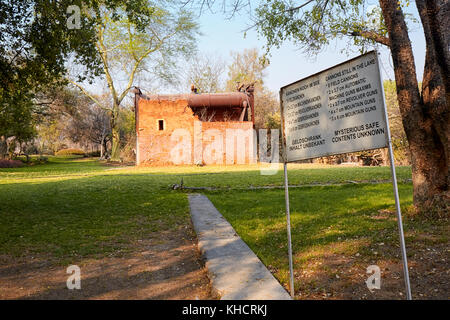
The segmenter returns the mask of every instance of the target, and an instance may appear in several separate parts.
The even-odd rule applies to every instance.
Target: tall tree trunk
[[[115,102],[114,103],[111,118],[111,133],[112,137],[111,144],[111,160],[114,161],[119,161],[120,159],[120,146],[119,148],[120,141],[120,137],[118,125],[119,104]]]
[[[439,214],[447,212],[448,200],[448,157],[446,156],[447,142],[443,140],[441,132],[446,129],[432,113],[449,107],[440,103],[441,99],[432,98],[433,95],[439,96],[446,90],[443,86],[439,88],[434,86],[428,87],[435,91],[424,100],[419,91],[413,54],[407,28],[402,10],[397,1],[387,0],[379,0],[388,31],[397,87],[397,95],[404,128],[408,139],[411,156],[414,204],[418,210],[426,214]],[[438,68],[436,59],[429,52],[429,39],[427,39],[427,64],[425,68],[424,83],[427,77],[436,81],[431,73]],[[431,80],[426,80],[428,86]]]
[[[422,99],[424,107],[424,111],[429,118],[436,137],[436,144],[441,150],[440,174],[436,183],[437,192],[429,195],[428,201],[431,205],[440,206],[447,210],[450,198],[449,185],[450,185],[449,164],[450,160],[449,147],[449,128],[450,88],[450,54],[449,50],[450,14],[450,3],[446,0],[417,0],[416,3],[423,26],[426,42],[426,53],[425,64],[422,87]]]
[[[103,147],[104,139],[105,139],[103,135],[102,138],[102,139],[100,143],[100,159],[103,159]]]
[[[4,136],[0,136],[0,159],[4,159],[6,155],[7,151],[6,137]]]
[[[107,143],[108,142],[106,138],[103,141],[103,158],[106,159],[108,158],[108,154]]]

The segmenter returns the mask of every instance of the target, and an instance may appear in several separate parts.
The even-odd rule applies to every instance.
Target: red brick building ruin
[[[254,132],[254,110],[253,85],[239,87],[238,92],[207,94],[195,94],[195,89],[189,94],[144,96],[138,88],[135,89],[136,145],[136,165],[206,164],[247,164],[256,162],[256,136]]]

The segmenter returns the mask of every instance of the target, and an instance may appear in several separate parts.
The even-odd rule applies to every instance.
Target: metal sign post
[[[289,261],[290,283],[290,293],[293,298],[294,296],[294,285],[293,268],[292,247],[291,235],[290,216],[289,196],[288,185],[287,168],[287,164],[288,163],[284,162],[284,173],[285,195],[286,208],[287,224],[288,246]]]
[[[281,121],[283,129],[282,130],[282,135],[284,171],[284,180],[285,194],[286,214],[287,224],[288,246],[289,267],[290,279],[290,293],[293,299],[295,294],[294,281],[293,267],[292,248],[291,232],[290,217],[290,212],[289,191],[288,187],[287,164],[286,141],[284,126],[284,117],[282,112],[281,114]],[[281,102],[281,90],[280,92],[280,104]]]
[[[380,78],[380,85],[382,89],[384,106],[384,112],[387,130],[388,142],[388,146],[390,162],[391,171],[396,208],[397,215],[397,219],[399,231],[400,245],[402,257],[404,277],[406,293],[407,300],[412,300],[408,267],[405,242],[404,236],[401,211],[399,198],[397,181],[396,174],[394,159],[389,122],[388,114],[386,106],[384,88],[383,83]],[[378,62],[378,67],[380,68],[379,60]],[[381,76],[381,71],[379,68],[379,70]]]

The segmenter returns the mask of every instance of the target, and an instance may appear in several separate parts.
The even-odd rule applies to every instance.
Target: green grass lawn
[[[393,211],[394,203],[391,185],[387,184],[367,185],[355,185],[312,187],[297,189],[290,189],[291,225],[293,252],[295,263],[299,269],[324,248],[328,248],[331,252],[353,254],[358,252],[370,254],[369,245],[375,243],[382,237],[384,242],[391,241],[396,244],[398,240],[396,219]],[[281,281],[288,283],[288,274],[287,239],[284,190],[242,191],[240,192],[232,191],[224,193],[209,192],[208,196],[218,209],[234,227],[237,232],[262,260],[266,265],[270,265],[277,270],[277,275]],[[402,205],[406,206],[412,204],[411,185],[401,185],[399,189]],[[372,219],[384,210],[390,210],[391,214],[385,219],[376,220]],[[405,229],[409,229],[409,225],[405,225]]]
[[[291,224],[295,287],[297,298],[319,299],[332,297],[344,299],[367,298],[368,291],[364,282],[367,277],[364,270],[370,265],[377,265],[383,267],[384,290],[371,296],[383,299],[402,298],[397,294],[404,292],[403,285],[397,221],[392,184],[349,184],[337,186],[319,186],[290,189]],[[209,198],[228,221],[232,224],[236,231],[282,284],[288,289],[289,279],[287,239],[284,189],[244,190],[210,191],[206,193]],[[445,279],[439,277],[439,273],[445,277],[448,264],[448,221],[428,221],[409,215],[408,210],[412,204],[412,184],[399,184],[399,191],[403,215],[405,238],[410,266],[414,266],[411,276],[415,297],[448,298],[448,287]],[[438,283],[434,286],[422,275],[436,271],[436,276],[431,278]],[[422,253],[425,252],[437,253],[431,259]]]
[[[95,160],[51,157],[47,164],[35,165],[12,169],[0,169],[0,254],[26,255],[36,252],[44,252],[60,257],[85,256],[91,254],[102,254],[127,250],[127,245],[151,232],[176,228],[189,223],[189,212],[186,194],[172,191],[169,186],[182,181],[189,186],[232,187],[283,185],[282,171],[272,176],[261,175],[257,165],[218,167],[182,167],[160,168],[111,167]],[[317,167],[309,165],[292,165],[289,174],[290,184],[300,184],[385,179],[389,179],[389,168],[378,167],[372,168],[340,168],[324,166]],[[276,212],[282,219],[284,210],[282,197],[276,201],[273,197],[264,202],[260,193],[227,193],[225,198],[219,194],[212,195],[213,200],[220,206],[222,201],[246,195],[254,204],[262,200],[266,209],[258,211],[258,215],[263,215],[272,222],[273,217],[267,214]],[[406,179],[410,176],[409,167],[399,168],[399,179]],[[231,207],[223,210],[232,222],[237,221],[229,213],[236,209]],[[243,236],[247,240],[244,230],[245,222],[241,221],[237,229],[243,232]],[[317,201],[317,208],[323,210],[328,207],[322,201]],[[308,191],[320,197],[322,188]],[[266,193],[279,198],[279,191]],[[390,193],[390,186],[383,187],[386,193]],[[254,213],[251,209],[247,214],[242,214],[241,218]]]
[[[124,175],[93,160],[80,160],[53,158],[48,164],[16,169],[0,169],[0,254],[20,256],[42,253],[48,254],[58,259],[66,259],[81,258],[93,255],[120,254],[132,249],[133,241],[151,236],[154,231],[172,230],[186,226],[190,218],[186,195],[172,192],[158,179],[149,175]]]
[[[259,166],[255,165],[239,165],[220,167],[213,166],[197,167],[183,167],[175,168],[170,170],[170,175],[182,175],[184,172],[184,184],[188,186],[197,187],[207,186],[210,187],[228,187],[232,188],[254,186],[282,186],[284,182],[283,168],[281,164],[276,175],[262,175]],[[342,167],[322,165],[298,164],[289,164],[289,185],[296,185],[318,183],[339,183],[351,181],[362,181],[389,180],[391,176],[389,167]],[[411,172],[410,167],[397,167],[397,176],[400,182],[411,178]],[[156,169],[148,168],[147,172],[157,174],[160,169]],[[160,173],[167,174],[167,168]]]
[[[189,167],[112,167],[93,159],[74,159],[50,157],[49,163],[13,169],[0,169],[0,255],[24,257],[40,254],[54,258],[59,263],[75,263],[77,259],[125,254],[133,250],[133,244],[140,239],[153,237],[160,232],[170,231],[174,232],[190,223],[189,209],[186,192],[171,189],[170,186],[182,180],[187,187],[218,187],[221,191],[210,191],[205,193],[233,226],[239,234],[284,285],[288,283],[284,193],[283,189],[259,190],[232,189],[253,186],[283,186],[283,170],[272,176],[261,175],[258,165]],[[311,270],[311,262],[317,262],[319,256],[334,254],[348,256],[359,254],[368,261],[378,258],[373,249],[380,242],[395,248],[398,244],[392,185],[388,183],[376,184],[363,183],[332,186],[318,186],[290,189],[293,247],[296,272]],[[390,179],[390,167],[345,167],[289,164],[289,181],[291,185],[378,181]],[[400,197],[404,209],[412,204],[411,172],[409,167],[397,167]],[[406,242],[411,247],[414,238],[433,229],[433,222],[405,219]],[[432,243],[447,243],[447,233],[440,229],[433,233]],[[296,277],[296,289],[318,286],[313,282],[306,282]],[[397,249],[385,255],[399,262]],[[329,276],[334,276],[332,269]]]

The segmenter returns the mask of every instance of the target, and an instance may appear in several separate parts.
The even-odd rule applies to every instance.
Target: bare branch
[[[82,93],[90,99],[97,105],[102,109],[107,111],[111,111],[111,109],[109,108],[104,107],[100,102],[83,87],[79,84],[69,79],[67,79],[69,82],[78,88],[79,88]]]
[[[308,1],[299,6],[287,9],[283,11],[281,11],[277,14],[280,14],[288,12],[293,12],[299,10],[312,2],[318,0],[308,0]],[[243,30],[243,32],[247,32],[252,29],[259,25],[263,22],[265,21],[265,19],[261,19],[257,21],[252,25]]]
[[[347,35],[353,36],[357,36],[365,38],[371,40],[389,47],[390,46],[390,42],[389,38],[381,35],[373,31],[354,31],[352,32],[351,32]]]
[[[301,5],[299,5],[299,6],[288,9],[285,11],[283,12],[291,12],[296,11],[304,7],[310,3],[314,1],[317,1],[315,0],[310,0],[306,2]]]

